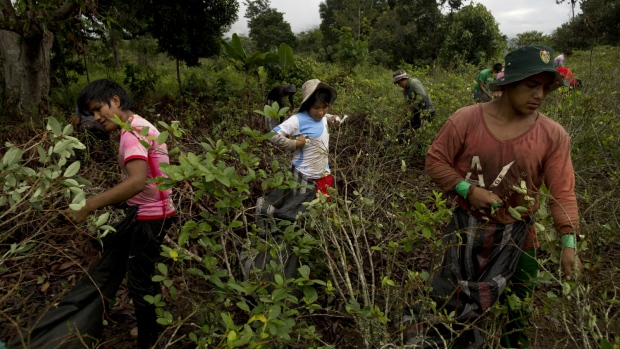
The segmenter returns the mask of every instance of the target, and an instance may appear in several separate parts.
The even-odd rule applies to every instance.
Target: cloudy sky
[[[511,38],[522,32],[535,30],[549,35],[556,28],[570,19],[570,7],[567,3],[558,6],[554,0],[479,0],[475,3],[481,3],[491,11],[499,25],[501,32]],[[284,19],[291,24],[292,30],[296,33],[320,26],[319,5],[323,0],[271,0],[271,6],[284,14]],[[244,17],[245,11],[244,0],[239,0],[240,7],[239,14],[239,19],[232,27],[229,33],[248,34],[247,21]],[[576,13],[580,12],[577,7]]]

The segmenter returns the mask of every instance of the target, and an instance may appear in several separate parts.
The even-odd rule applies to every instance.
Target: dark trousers
[[[502,346],[506,348],[529,348],[529,337],[527,332],[529,327],[529,319],[531,315],[531,307],[527,300],[531,300],[533,294],[534,288],[531,280],[538,276],[538,263],[536,260],[536,250],[527,250],[522,252],[521,256],[518,262],[516,271],[510,281],[510,291],[505,293],[507,297],[514,293],[523,302],[520,308],[512,309],[508,303],[508,323],[504,326],[503,331],[505,334],[502,340]]]
[[[411,110],[412,116],[407,124],[408,128],[416,130],[420,128],[422,124],[422,120],[427,121],[431,121],[435,115],[435,111],[429,111],[425,108],[414,108],[409,110]]]
[[[161,219],[157,220],[136,221],[132,228],[132,232],[128,246],[128,255],[126,264],[127,276],[127,284],[130,295],[134,304],[138,327],[138,348],[150,348],[156,341],[160,331],[156,319],[155,307],[144,300],[144,296],[149,295],[153,296],[161,293],[160,284],[152,281],[155,270],[155,262],[160,252],[160,247],[166,232],[171,224],[171,219]]]
[[[102,321],[123,279],[127,272],[127,283],[135,308],[138,323],[139,335],[138,342],[140,348],[149,348],[157,340],[159,333],[154,306],[150,305],[143,299],[145,295],[155,295],[161,293],[159,285],[151,280],[154,273],[156,259],[159,255],[160,246],[166,231],[172,223],[171,218],[158,220],[140,221],[135,220],[137,208],[129,208],[125,218],[114,225],[116,232],[109,234],[103,241],[103,250],[100,259],[88,269],[76,284],[56,305],[46,312],[29,327],[10,341],[7,346],[10,349],[23,349],[27,348],[50,349],[54,348],[73,349],[84,348],[84,343],[89,346],[97,341],[103,330]]]

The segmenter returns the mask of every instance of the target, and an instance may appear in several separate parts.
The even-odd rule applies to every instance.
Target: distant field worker
[[[289,104],[290,106],[287,115],[290,116],[293,111],[294,107],[293,97],[296,92],[296,87],[293,83],[289,85],[278,85],[271,89],[267,96],[266,104],[271,105],[276,102],[277,102],[280,109],[284,107],[284,97],[288,97]],[[279,119],[269,119],[265,118],[265,126],[267,130],[271,130],[276,126],[284,121],[284,117],[280,117]]]
[[[560,68],[565,66],[565,60],[571,56],[572,56],[572,51],[571,49],[567,49],[562,54],[555,57],[554,62],[556,68]]]
[[[410,119],[408,121],[406,129],[417,129],[421,127],[422,121],[430,121],[435,115],[435,109],[428,93],[424,86],[418,79],[410,77],[404,70],[398,70],[393,73],[393,83],[403,88],[403,96],[408,100],[407,113]]]
[[[289,105],[290,108],[288,113],[292,113],[294,108],[295,108],[293,100],[293,96],[295,95],[296,91],[296,87],[293,83],[289,85],[280,85],[276,86],[268,93],[267,98],[267,104],[271,105],[275,102],[277,102],[280,108],[284,108],[284,97],[288,97]],[[281,122],[285,121],[282,118],[280,121]]]
[[[491,69],[485,69],[480,72],[476,79],[476,83],[473,88],[473,97],[476,103],[483,103],[491,101],[493,97],[489,88],[489,82],[494,81],[493,75],[501,72],[503,67],[501,63],[495,63]]]
[[[444,256],[431,279],[433,298],[437,301],[438,311],[449,313],[455,311],[454,322],[470,323],[485,315],[498,300],[508,303],[510,293],[522,300],[532,299],[534,278],[539,274],[535,251],[539,246],[534,220],[539,204],[539,192],[544,184],[552,197],[548,201],[561,251],[560,264],[566,279],[575,278],[575,265],[581,273],[581,263],[576,253],[576,239],[579,229],[578,207],[574,190],[575,176],[571,158],[570,137],[561,125],[537,111],[550,92],[566,84],[553,65],[553,49],[540,45],[528,45],[510,52],[505,59],[505,76],[490,83],[491,91],[503,90],[502,96],[491,102],[461,108],[449,118],[435,139],[426,157],[426,172],[437,185],[446,192],[456,194],[458,205],[443,236]],[[516,308],[506,304],[508,315],[501,344],[504,348],[529,348],[528,327],[529,301]],[[476,329],[453,339],[457,347],[480,348],[484,343],[484,334]],[[505,292],[508,285],[511,293]],[[445,335],[452,336],[449,330]]]
[[[565,81],[573,88],[577,88],[582,86],[582,82],[581,79],[576,78],[572,72],[569,68],[562,67],[560,68],[556,68],[556,69],[562,76]]]

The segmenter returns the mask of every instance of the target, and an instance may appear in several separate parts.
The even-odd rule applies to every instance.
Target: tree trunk
[[[180,73],[180,61],[177,54],[176,61],[176,68],[177,78],[179,90],[179,95],[182,95],[182,87]]]
[[[121,68],[122,65],[120,52],[119,50],[118,43],[120,35],[115,29],[111,28],[110,27],[108,32],[110,44],[114,59],[114,64],[115,68]]]
[[[47,32],[42,35],[26,39],[13,32],[0,30],[0,53],[3,58],[4,91],[6,107],[4,113],[18,121],[26,121],[48,111],[49,103],[48,95],[50,86],[49,72],[50,68],[50,53],[54,37],[51,32]]]

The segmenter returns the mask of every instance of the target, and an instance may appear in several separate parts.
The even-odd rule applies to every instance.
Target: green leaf
[[[508,210],[511,216],[517,220],[522,220],[522,218],[520,214],[516,209],[512,207],[508,207]]]
[[[232,37],[232,42],[231,40],[232,47],[240,58],[245,60],[246,55],[245,51],[241,43],[240,39],[236,33],[234,33]]]
[[[294,56],[293,49],[288,45],[283,43],[279,45],[278,54],[278,62],[283,71],[285,71],[285,72],[290,69],[294,66]]]
[[[608,341],[604,338],[601,338],[600,341],[600,345],[601,349],[614,349],[614,346]]]
[[[166,141],[169,135],[168,131],[163,131],[165,132],[159,133],[161,134],[157,137],[156,142],[160,145],[164,144]]]
[[[69,204],[69,208],[74,211],[78,211],[85,205],[83,204]]]
[[[67,178],[76,175],[80,168],[80,163],[81,162],[77,161],[69,165],[65,171],[63,177]]]
[[[431,238],[432,234],[432,231],[427,227],[423,227],[422,230],[422,235],[426,238]]]
[[[39,161],[42,162],[46,162],[48,158],[47,154],[44,148],[39,145],[36,146],[36,147],[39,157]]]
[[[245,65],[246,69],[249,69],[254,68],[261,65],[265,59],[265,55],[262,53],[258,51],[257,51],[247,58],[246,59]]]
[[[148,126],[146,126],[141,129],[139,133],[142,137],[146,137],[150,129]]]
[[[69,124],[65,126],[62,133],[64,134],[62,135],[68,135],[72,133],[74,129],[72,124]]]
[[[98,217],[96,222],[96,226],[99,227],[105,224],[107,221],[109,217],[110,213],[108,212],[105,213]]]
[[[230,185],[230,181],[226,176],[222,175],[216,175],[215,178],[221,183],[227,187],[231,186]]]
[[[179,236],[178,240],[178,244],[181,246],[183,246],[189,239],[189,232],[187,231],[182,231]]]
[[[84,201],[85,203],[85,192],[81,191],[82,192],[77,193],[73,199],[72,202],[72,204],[78,204],[83,202]]]
[[[166,275],[167,275],[168,271],[168,269],[166,265],[162,263],[158,263],[157,267],[161,274]]]
[[[305,286],[303,289],[304,294],[307,303],[314,303],[318,298],[318,294],[315,288],[311,286]]]
[[[243,222],[236,220],[232,221],[229,225],[229,228],[237,228],[243,226]]]
[[[112,232],[116,232],[116,230],[113,226],[107,225],[102,225],[98,228],[101,230]]]
[[[246,54],[242,46],[238,34],[234,33],[230,44],[223,40],[222,39],[222,43],[228,56],[234,60],[238,60],[244,62],[246,58]]]
[[[241,301],[239,302],[237,302],[236,305],[241,309],[245,311],[250,312],[250,308],[249,307],[245,302]]]
[[[299,268],[298,269],[299,273],[303,278],[308,279],[309,279],[310,269],[307,265],[304,265]]]
[[[55,136],[59,136],[62,135],[62,129],[60,124],[54,117],[50,117],[49,116],[48,121],[47,129],[52,131],[52,132]]]
[[[20,161],[22,157],[23,153],[21,149],[17,148],[11,148],[11,149],[7,151],[2,160],[2,163],[6,166],[10,166]]]

